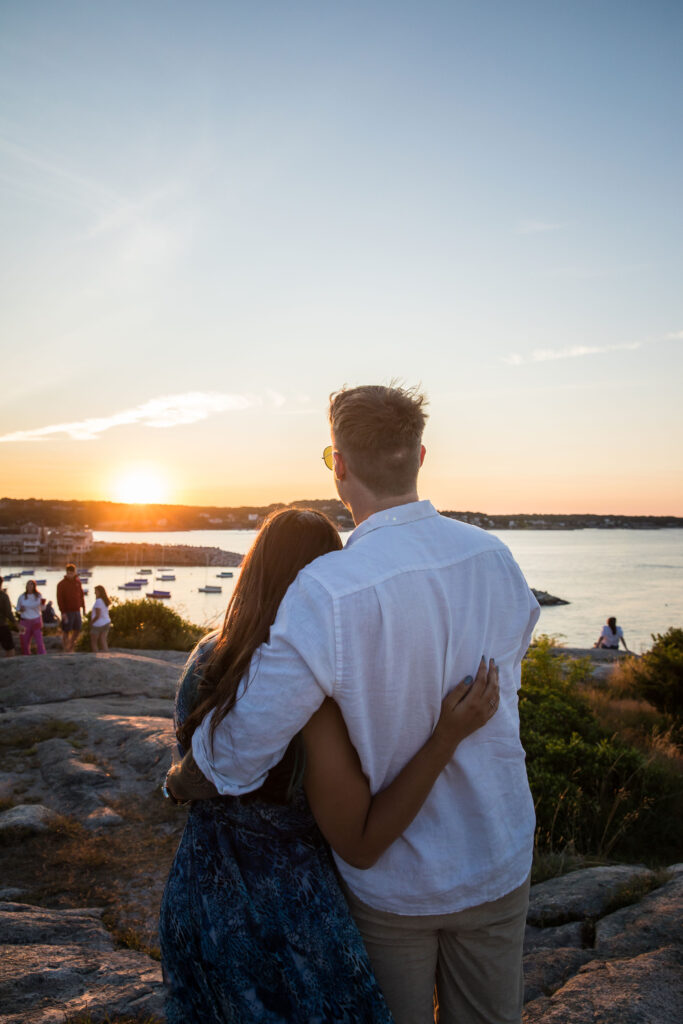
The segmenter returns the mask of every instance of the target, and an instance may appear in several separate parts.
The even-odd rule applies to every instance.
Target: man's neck
[[[349,502],[348,506],[356,526],[360,524],[374,514],[392,508],[419,501],[417,491],[404,495],[382,498],[366,493]]]

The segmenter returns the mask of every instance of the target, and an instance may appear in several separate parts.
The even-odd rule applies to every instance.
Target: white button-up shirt
[[[428,739],[438,719],[443,696],[468,674],[475,675],[481,656],[496,658],[500,677],[500,706],[488,724],[461,742],[414,821],[369,870],[358,870],[336,857],[343,878],[360,900],[378,909],[406,915],[443,914],[497,899],[523,883],[530,869],[535,818],[519,733],[518,698],[521,662],[539,614],[539,607],[506,545],[483,530],[443,517],[426,500],[399,506],[372,515],[351,534],[343,551],[329,553],[304,567],[286,593],[267,642],[256,653],[236,704],[217,729],[212,751],[208,733],[210,714],[195,732],[192,745],[197,765],[222,793],[236,795],[258,788],[291,739],[328,696],[337,700],[373,793],[385,788]]]

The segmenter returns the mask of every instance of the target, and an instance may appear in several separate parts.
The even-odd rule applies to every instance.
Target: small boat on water
[[[201,593],[222,593],[222,586],[214,585],[208,585],[197,589]]]
[[[133,582],[131,581],[118,586],[118,590],[134,590],[138,591],[142,589],[142,583]]]
[[[143,568],[139,569],[139,571],[140,576],[145,575],[152,575],[153,571],[154,570],[146,568]]]
[[[164,590],[159,590],[155,589],[147,593],[149,598],[163,599],[167,599],[171,597],[171,592]]]
[[[33,576],[35,573],[35,569],[24,569],[17,575],[26,576]]]
[[[45,585],[47,584],[47,580],[45,579],[35,579],[35,582],[36,586]]]
[[[145,577],[136,578],[138,577],[134,578],[133,582],[140,584],[141,586],[145,586],[149,584],[150,580]]]
[[[175,581],[177,577],[173,574],[161,574],[156,577],[158,581]]]
[[[232,578],[233,576],[233,572],[231,571],[223,571],[215,575],[218,578]]]

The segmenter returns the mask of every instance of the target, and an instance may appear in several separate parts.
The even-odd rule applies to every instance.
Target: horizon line
[[[114,505],[123,509],[183,509],[210,510],[267,509],[276,506],[288,507],[308,502],[325,502],[343,504],[338,497],[307,498],[295,499],[289,502],[281,501],[273,501],[266,504],[218,505],[198,505],[186,503],[156,502],[141,503],[119,502],[110,499],[24,498],[14,498],[4,495],[0,500],[0,506],[7,502],[41,502],[47,504],[105,504]],[[508,512],[489,512],[473,509],[449,509],[438,510],[464,514],[510,518],[527,516],[546,517],[595,517],[606,519],[614,517],[627,518],[679,519],[683,520],[683,516],[675,513],[629,513],[612,511],[608,513],[592,512],[530,512],[526,511]]]

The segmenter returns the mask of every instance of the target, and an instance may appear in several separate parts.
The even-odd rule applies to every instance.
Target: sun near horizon
[[[153,466],[132,465],[123,467],[112,476],[110,498],[103,499],[125,504],[170,504],[171,491],[168,479],[161,467]]]

